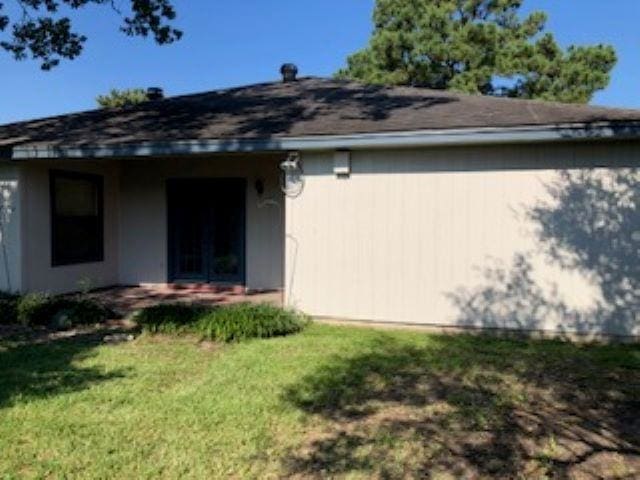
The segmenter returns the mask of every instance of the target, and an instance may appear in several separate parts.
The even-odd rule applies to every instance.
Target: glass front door
[[[170,281],[219,282],[244,283],[245,278],[245,203],[246,183],[244,179],[179,179],[169,181],[168,185]]]

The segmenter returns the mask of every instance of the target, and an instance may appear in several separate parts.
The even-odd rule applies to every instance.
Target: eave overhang
[[[640,138],[640,123],[600,123],[596,124],[574,124],[543,126],[529,126],[502,128],[485,128],[442,130],[426,130],[378,133],[363,133],[344,135],[327,135],[241,139],[182,140],[155,142],[94,144],[90,145],[20,145],[0,147],[0,158],[17,161],[42,159],[109,158],[175,156],[227,153],[262,153],[288,151],[319,151],[347,149],[352,150],[480,145],[570,142],[610,140],[626,140]]]

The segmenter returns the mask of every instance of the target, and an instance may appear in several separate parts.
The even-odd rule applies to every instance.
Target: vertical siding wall
[[[9,165],[0,165],[0,291],[19,291],[22,285],[21,222],[21,182],[18,167]]]
[[[21,167],[23,182],[22,196],[23,212],[23,290],[61,293],[79,290],[88,286],[95,288],[118,284],[118,164],[112,161],[96,162],[82,160],[80,161],[37,161],[26,163]],[[74,265],[52,267],[51,254],[51,230],[49,173],[50,169],[97,174],[104,176],[104,261]]]
[[[134,159],[123,161],[121,181],[120,250],[120,282],[124,284],[155,283],[166,283],[168,278],[166,183],[169,178],[241,177],[247,179],[246,253],[247,287],[251,289],[271,289],[282,288],[283,279],[283,202],[278,179],[278,158],[267,156],[237,156],[194,159],[165,159],[143,160]],[[254,187],[255,181],[258,177],[265,182],[265,193],[259,198]]]
[[[299,197],[286,199],[286,294],[288,303],[313,315],[352,319],[441,325],[576,331],[640,335],[640,319],[634,312],[620,320],[607,311],[607,286],[591,272],[560,265],[546,254],[535,232],[540,227],[527,215],[538,205],[555,201],[549,189],[563,168],[577,171],[611,165],[614,169],[604,169],[605,174],[621,167],[640,167],[640,149],[637,144],[568,144],[552,146],[517,146],[352,152],[352,175],[348,178],[337,178],[333,173],[333,153],[304,155],[305,189]],[[638,297],[631,292],[630,306],[637,305]],[[625,316],[626,309],[615,307],[617,316]],[[636,228],[640,242],[640,225]]]

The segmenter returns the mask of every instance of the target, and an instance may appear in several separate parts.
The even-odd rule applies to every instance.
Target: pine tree
[[[111,108],[120,107],[137,104],[142,102],[147,101],[147,95],[145,89],[136,88],[132,89],[125,89],[121,90],[113,89],[106,95],[100,95],[95,99],[98,105],[103,108]]]
[[[578,103],[588,103],[596,91],[606,87],[610,79],[610,73],[616,62],[615,50],[609,45],[571,46],[565,50],[560,47],[552,34],[544,31],[547,18],[545,12],[534,12],[523,18],[520,13],[523,0],[377,0],[374,15],[374,30],[368,46],[348,58],[346,67],[336,76],[376,84],[413,85],[464,92],[539,99]]]

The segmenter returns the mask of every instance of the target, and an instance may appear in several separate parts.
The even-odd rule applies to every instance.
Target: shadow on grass
[[[69,338],[50,340],[17,339],[11,340],[0,340],[0,408],[6,407],[35,399],[48,397],[81,390],[95,384],[123,377],[125,372],[121,370],[105,373],[100,367],[81,367],[76,364],[95,355],[94,349],[101,343],[104,334],[94,332],[90,334],[82,334]]]
[[[380,334],[367,351],[353,357],[337,357],[288,389],[283,398],[298,408],[315,416],[308,426],[305,443],[283,461],[286,475],[309,477],[337,476],[355,474],[379,478],[422,478],[440,474],[449,478],[571,478],[575,475],[585,475],[577,478],[631,478],[640,474],[640,348],[636,346],[584,347],[554,342],[500,340],[481,337],[430,337],[422,344],[404,342],[392,335]]]

